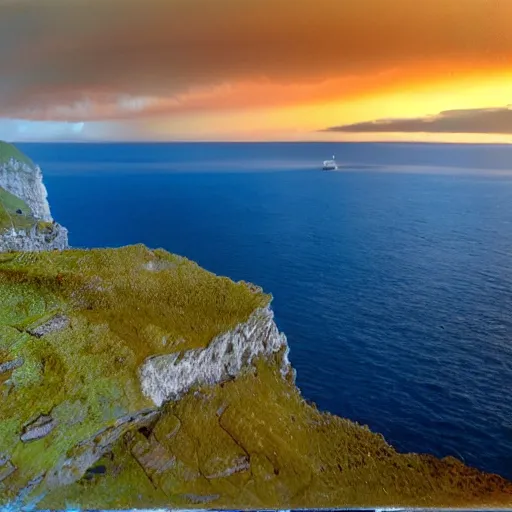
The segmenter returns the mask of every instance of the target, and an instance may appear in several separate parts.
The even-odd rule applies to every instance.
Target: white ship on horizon
[[[338,168],[338,166],[335,160],[335,157],[334,154],[331,160],[325,160],[323,163],[323,170],[337,170]]]

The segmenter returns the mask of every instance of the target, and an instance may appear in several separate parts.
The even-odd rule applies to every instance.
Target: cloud
[[[512,40],[509,23],[512,18],[512,2],[433,0],[418,3],[410,0],[20,0],[0,0],[0,117],[70,121],[124,118],[201,108],[232,108],[229,99],[235,97],[234,106],[264,105],[273,102],[273,92],[277,91],[284,103],[290,98],[308,101],[324,83],[341,83],[354,77],[382,73],[391,70],[435,66],[449,62],[454,66],[503,65],[512,55]]]
[[[0,140],[17,141],[61,140],[78,140],[82,139],[85,125],[82,121],[77,123],[35,121],[29,121],[21,119],[0,119]]]
[[[384,119],[326,128],[326,132],[374,133],[379,132],[393,133],[404,132],[411,133],[416,132],[427,133],[456,133],[479,134],[512,134],[512,107],[508,106],[503,108],[453,110],[443,111],[437,115],[415,118],[393,119]]]

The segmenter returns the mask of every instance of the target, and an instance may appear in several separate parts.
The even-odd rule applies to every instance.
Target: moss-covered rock
[[[411,454],[398,454],[382,437],[350,421],[319,412],[304,401],[294,385],[292,371],[287,372],[286,341],[276,330],[267,307],[271,298],[256,287],[215,276],[182,257],[138,245],[119,249],[73,250],[59,252],[0,254],[0,453],[0,504],[37,500],[42,508],[60,508],[72,505],[90,508],[123,508],[161,506],[200,507],[327,507],[347,505],[503,506],[512,504],[512,484],[497,476],[483,474],[456,461]],[[202,361],[180,393],[161,405],[151,393],[144,394],[142,367],[153,359],[171,356],[176,372],[165,370],[163,380],[182,375],[184,365]],[[203,362],[225,368],[225,372],[210,371]],[[233,338],[232,348],[225,343],[226,336]],[[234,357],[244,365],[233,364]]]

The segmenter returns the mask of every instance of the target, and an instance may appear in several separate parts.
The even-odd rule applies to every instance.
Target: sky
[[[485,142],[512,143],[512,0],[212,0],[0,0],[0,139],[11,141],[175,141],[179,140],[238,141],[368,141]]]

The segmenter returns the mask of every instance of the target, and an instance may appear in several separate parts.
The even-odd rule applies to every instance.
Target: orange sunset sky
[[[14,141],[35,140],[260,140],[315,140],[340,141],[389,140],[460,142],[512,142],[512,0],[237,0],[0,0],[0,138]]]

